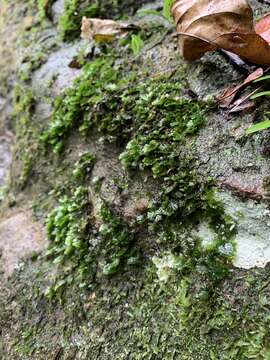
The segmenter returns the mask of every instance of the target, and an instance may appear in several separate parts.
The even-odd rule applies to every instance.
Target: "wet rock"
[[[3,186],[5,182],[11,162],[12,158],[11,151],[12,141],[13,139],[12,134],[6,131],[4,135],[2,137],[0,134],[0,186]]]
[[[233,217],[237,224],[237,233],[235,238],[237,251],[234,265],[238,267],[248,269],[254,267],[264,267],[270,260],[270,211],[267,204],[253,201],[254,200],[249,200],[243,201],[227,192],[221,192],[219,195],[220,199],[224,202],[225,206],[226,212]]]
[[[56,96],[60,94],[64,89],[70,86],[75,78],[81,73],[81,69],[71,68],[69,65],[72,60],[76,56],[83,45],[83,42],[81,42],[71,45],[67,45],[63,47],[57,51],[52,53],[49,57],[47,62],[39,69],[34,73],[33,78],[33,89],[41,98],[43,94],[44,95],[51,96]]]
[[[53,21],[56,25],[57,24],[61,15],[63,15],[64,11],[64,0],[58,0],[54,2],[52,6],[52,15]]]
[[[267,205],[268,204],[257,202],[251,199],[244,201],[226,191],[222,191],[217,194],[218,198],[223,202],[226,213],[236,222],[237,232],[234,240],[236,245],[236,252],[233,265],[239,268],[248,269],[256,267],[265,267],[268,262],[270,262],[270,211]],[[205,247],[212,246],[210,245],[216,241],[216,235],[212,228],[206,223],[201,223],[195,233],[202,241],[202,245]]]
[[[265,197],[266,193],[263,186],[263,181],[261,177],[256,174],[237,173],[235,172],[224,178],[224,180],[220,184],[221,188],[226,188],[231,190],[232,192],[241,197],[260,200]]]

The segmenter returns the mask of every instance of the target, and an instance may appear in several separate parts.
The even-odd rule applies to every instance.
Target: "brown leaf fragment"
[[[236,86],[231,86],[223,91],[223,93],[216,97],[221,107],[226,108],[231,104],[235,97],[237,93],[238,92],[258,78],[262,76],[264,72],[262,68],[258,68],[252,73],[240,84]]]
[[[256,104],[255,103],[254,101],[247,101],[249,102],[240,103],[235,105],[229,112],[230,113],[235,113],[243,111],[246,111],[254,108]],[[239,100],[241,100],[240,98]]]
[[[140,29],[137,25],[129,23],[114,21],[115,20],[105,19],[89,18],[83,17],[82,21],[81,32],[81,37],[84,39],[92,39],[98,42],[109,42],[113,41],[118,38],[122,38],[126,36],[130,31],[136,31]]]
[[[254,106],[252,104],[253,102],[249,98],[261,89],[261,87],[259,87],[257,88],[251,92],[242,96],[241,98],[237,99],[231,107],[229,113],[239,112],[240,111],[249,109]],[[249,104],[245,106],[244,104],[247,104],[247,101]],[[255,103],[254,104],[255,106]]]
[[[220,48],[234,53],[251,62],[258,64],[270,64],[270,47],[266,40],[255,32],[253,21],[253,12],[246,0],[177,0],[172,7],[172,12],[176,25],[179,38],[179,48],[184,58],[189,61],[198,59],[206,52],[216,50]]]

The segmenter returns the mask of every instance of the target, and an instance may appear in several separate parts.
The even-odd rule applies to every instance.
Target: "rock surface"
[[[47,243],[45,234],[43,232],[42,226],[32,220],[30,212],[23,211],[19,212],[11,213],[0,218],[0,268],[5,278],[8,278],[22,260],[30,256],[35,252],[37,253],[44,249],[44,248]]]

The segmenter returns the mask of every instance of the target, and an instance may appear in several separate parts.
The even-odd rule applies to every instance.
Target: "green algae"
[[[17,145],[16,147],[18,156],[23,165],[21,173],[19,178],[15,180],[15,187],[23,188],[26,184],[32,169],[36,152],[39,145],[32,141],[35,136],[38,133],[32,123],[32,118],[34,115],[35,104],[36,104],[34,95],[30,87],[22,87],[18,85],[14,90],[13,113],[12,115],[13,119],[13,123],[16,133],[16,137]]]

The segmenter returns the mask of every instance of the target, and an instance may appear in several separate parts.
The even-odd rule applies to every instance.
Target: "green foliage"
[[[270,91],[262,91],[264,92],[259,92],[255,94],[250,97],[251,100],[264,96],[270,96]]]
[[[134,55],[137,56],[141,51],[144,45],[144,43],[140,36],[138,35],[133,34],[131,37],[131,42],[130,46],[132,50]]]
[[[246,134],[251,134],[268,129],[269,127],[270,129],[270,120],[267,119],[263,121],[251,126],[246,130]],[[262,97],[266,96],[270,96],[270,91],[260,91],[251,96],[250,99],[253,100]],[[253,81],[255,82],[254,83],[260,82],[262,81],[267,84],[269,84],[270,83],[266,81],[270,79],[270,75],[265,75]]]
[[[252,134],[259,131],[265,130],[269,128],[270,128],[270,120],[266,120],[264,121],[263,121],[251,126],[246,130],[246,134]]]
[[[265,75],[263,76],[262,76],[259,78],[253,81],[253,83],[262,82],[260,81],[270,80],[270,75]]]
[[[166,19],[171,20],[172,20],[171,12],[171,8],[175,2],[175,0],[163,0],[163,15]]]

